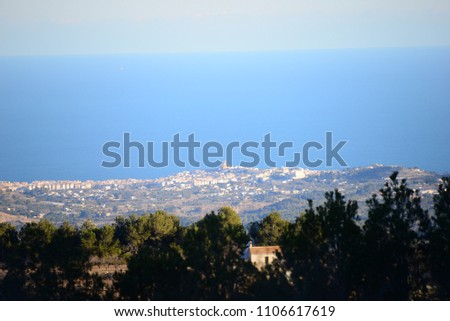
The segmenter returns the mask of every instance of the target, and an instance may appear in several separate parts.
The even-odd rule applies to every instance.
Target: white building
[[[253,246],[251,240],[245,249],[243,254],[243,258],[249,260],[259,269],[261,269],[270,264],[277,258],[277,253],[281,253],[281,248],[278,246]]]

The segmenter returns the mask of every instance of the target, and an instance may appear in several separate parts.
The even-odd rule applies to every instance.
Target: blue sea
[[[401,49],[370,49],[279,52],[172,54],[89,56],[0,57],[0,180],[15,181],[78,179],[83,180],[100,180],[114,178],[155,178],[186,170],[172,164],[165,168],[137,167],[137,158],[132,161],[131,167],[103,168],[101,162],[108,159],[102,152],[103,143],[110,141],[123,142],[123,133],[128,132],[132,139],[144,143],[153,141],[157,149],[161,141],[171,141],[177,132],[184,140],[192,132],[200,142],[216,141],[221,143],[253,141],[260,142],[268,132],[276,142],[291,141],[299,151],[306,142],[315,141],[324,144],[326,131],[332,131],[334,141],[348,140],[340,153],[350,168],[378,163],[416,167],[441,173],[450,171],[450,48],[405,48]],[[342,168],[334,162],[332,168]]]

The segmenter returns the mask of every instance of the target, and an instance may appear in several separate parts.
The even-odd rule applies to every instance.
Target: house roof
[[[275,254],[276,252],[280,252],[281,254],[281,248],[278,246],[253,246],[249,248],[249,250],[251,255],[256,255]]]

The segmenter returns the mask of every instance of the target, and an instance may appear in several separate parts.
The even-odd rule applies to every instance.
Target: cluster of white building
[[[189,171],[180,173],[170,177],[155,180],[155,182],[161,185],[162,187],[177,186],[181,188],[187,188],[231,183],[240,181],[244,181],[248,179],[255,179],[263,181],[269,180],[271,175],[276,174],[288,175],[290,179],[301,179],[310,174],[308,170],[302,169],[293,169],[289,168],[275,169],[267,169],[263,170],[255,168],[250,169],[246,168],[247,171],[251,170],[255,173],[239,173],[239,177],[235,171],[231,170],[225,170],[213,173],[201,171],[195,171],[193,172]],[[238,167],[234,167],[234,169],[239,169]]]
[[[92,182],[90,182],[67,181],[67,182],[63,181],[53,182],[42,181],[38,182],[35,182],[31,183],[28,187],[29,190],[42,189],[51,190],[49,191],[61,190],[84,189],[91,189],[92,187]]]

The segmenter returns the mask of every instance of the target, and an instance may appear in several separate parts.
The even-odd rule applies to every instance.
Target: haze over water
[[[449,171],[450,105],[450,48],[436,48],[374,49],[275,52],[80,56],[0,57],[0,180],[23,181],[61,179],[155,178],[184,170],[173,166],[164,169],[138,168],[135,161],[130,168],[105,169],[100,166],[103,159],[102,144],[113,139],[121,143],[123,132],[130,132],[132,139],[142,142],[155,141],[158,148],[160,141],[170,141],[177,132],[184,140],[192,132],[202,143],[215,140],[225,144],[234,141],[261,140],[269,131],[276,142],[292,141],[299,152],[304,143],[313,140],[324,143],[326,131],[333,131],[335,140],[349,140],[341,154],[350,167],[380,163],[416,167],[441,173]]]

